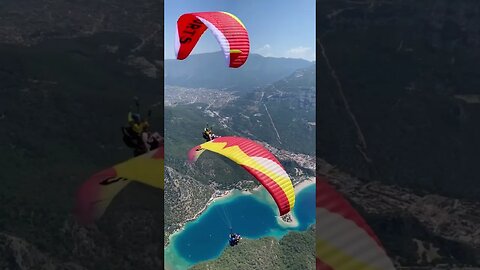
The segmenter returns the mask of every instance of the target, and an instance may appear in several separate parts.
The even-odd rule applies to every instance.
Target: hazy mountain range
[[[169,59],[165,60],[165,81],[166,85],[170,85],[199,88],[211,88],[250,91],[281,79],[289,75],[298,69],[308,67],[314,63],[306,60],[300,59],[266,57],[256,54],[251,53],[245,64],[240,68],[228,68],[225,58],[222,52],[214,52],[216,53],[194,54],[181,61],[174,59]]]

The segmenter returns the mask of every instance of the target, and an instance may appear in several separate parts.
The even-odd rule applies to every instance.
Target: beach
[[[301,182],[294,186],[296,195],[297,194],[300,193],[302,190],[310,185],[315,184],[316,180],[316,177],[312,176],[313,177],[309,178],[308,179]]]

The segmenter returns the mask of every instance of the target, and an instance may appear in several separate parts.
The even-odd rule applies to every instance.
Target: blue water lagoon
[[[280,239],[291,230],[303,231],[309,228],[315,221],[315,184],[310,184],[297,194],[295,206],[292,212],[295,220],[294,224],[285,224],[278,215],[278,211],[273,200],[265,189],[260,189],[250,193],[234,191],[227,197],[214,202],[195,220],[186,224],[183,230],[171,236],[169,245],[165,248],[165,268],[171,270],[186,269],[198,263],[219,257],[228,245],[228,234],[232,231],[239,234],[245,239],[256,239],[264,237],[273,237]]]

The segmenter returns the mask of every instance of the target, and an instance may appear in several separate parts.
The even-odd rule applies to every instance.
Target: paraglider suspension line
[[[219,207],[222,209],[220,213],[219,213],[221,217],[223,222],[227,225],[230,230],[232,230],[232,226],[231,222],[229,218],[229,216],[224,206],[222,205]]]

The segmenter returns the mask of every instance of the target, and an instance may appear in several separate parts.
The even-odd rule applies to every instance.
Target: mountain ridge
[[[186,87],[227,89],[245,91],[252,91],[252,88],[257,88],[274,82],[288,75],[297,69],[309,66],[315,63],[302,59],[281,58],[271,57],[265,57],[258,54],[250,54],[246,63],[242,67],[235,69],[227,66],[222,52],[215,52],[211,53],[195,54],[182,61],[174,59],[165,59],[165,84]]]

